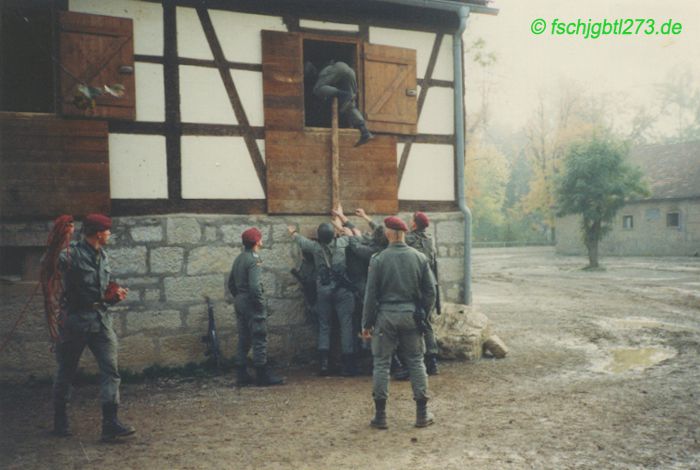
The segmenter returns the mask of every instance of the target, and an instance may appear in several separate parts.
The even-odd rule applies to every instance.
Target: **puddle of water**
[[[648,347],[646,348],[623,348],[611,350],[612,356],[608,365],[604,368],[607,372],[616,373],[621,373],[632,370],[638,370],[645,369],[665,360],[675,356],[676,352],[673,350],[661,348]]]

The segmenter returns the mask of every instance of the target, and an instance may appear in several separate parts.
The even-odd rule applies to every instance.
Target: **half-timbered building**
[[[115,219],[113,242],[109,248],[115,276],[131,289],[127,300],[115,308],[122,366],[137,370],[152,364],[174,365],[203,359],[200,338],[207,322],[203,293],[218,301],[215,306],[225,350],[230,353],[235,336],[232,308],[226,301],[225,282],[232,260],[240,249],[240,232],[252,224],[264,231],[264,280],[270,318],[270,354],[285,363],[313,349],[313,325],[306,317],[299,286],[289,272],[297,258],[285,225],[297,223],[308,233],[327,218],[335,198],[349,211],[359,206],[376,216],[422,210],[430,214],[439,255],[441,289],[444,300],[469,303],[469,211],[464,204],[464,76],[462,36],[470,14],[494,14],[485,1],[431,0],[9,0],[2,3],[2,78],[0,94],[0,250],[3,278],[0,323],[7,332],[36,282],[38,262],[52,218],[60,214],[108,213]],[[376,138],[356,148],[357,132],[341,119],[334,129],[330,103],[315,102],[304,76],[304,62],[322,63],[340,59],[357,70],[359,107]],[[42,326],[41,300],[34,298],[24,327],[19,327],[0,360],[0,367],[10,375],[43,372],[52,367]],[[109,94],[121,86],[125,92]]]

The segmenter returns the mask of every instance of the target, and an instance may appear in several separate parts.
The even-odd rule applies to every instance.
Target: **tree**
[[[595,135],[588,140],[571,145],[565,157],[564,172],[556,182],[557,213],[560,217],[571,214],[580,214],[582,218],[582,233],[584,243],[588,251],[589,263],[588,268],[598,268],[598,246],[600,241],[610,229],[610,223],[619,209],[623,207],[626,201],[633,198],[648,195],[649,191],[642,179],[641,170],[631,166],[625,161],[628,151],[627,145],[609,136]]]

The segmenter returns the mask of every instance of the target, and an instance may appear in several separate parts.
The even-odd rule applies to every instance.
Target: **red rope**
[[[13,326],[0,347],[0,353],[4,350],[19,326],[24,321],[29,306],[40,286],[44,295],[45,314],[51,339],[54,344],[59,341],[60,329],[66,319],[61,303],[63,295],[63,289],[61,273],[58,268],[58,264],[61,251],[68,248],[73,231],[73,217],[69,215],[62,215],[56,219],[47,239],[47,251],[41,263],[40,280],[25,303]]]

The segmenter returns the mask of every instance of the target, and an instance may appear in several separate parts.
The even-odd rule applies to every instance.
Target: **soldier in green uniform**
[[[399,217],[388,217],[384,220],[389,247],[374,256],[370,262],[363,312],[363,338],[371,338],[374,363],[373,378],[373,396],[375,403],[375,416],[370,426],[380,429],[386,429],[386,402],[388,395],[389,374],[392,354],[397,347],[409,370],[416,408],[416,427],[425,427],[433,423],[433,415],[427,411],[428,391],[428,382],[423,359],[424,348],[423,339],[413,314],[422,310],[428,313],[433,307],[436,295],[434,278],[426,256],[405,244],[406,225]]]
[[[102,407],[102,439],[106,441],[134,434],[134,427],[122,424],[116,417],[120,400],[119,392],[120,378],[117,359],[118,341],[112,325],[112,315],[108,310],[108,306],[123,300],[129,291],[112,282],[109,259],[103,248],[111,236],[111,219],[101,214],[88,214],[83,221],[83,239],[78,242],[73,242],[67,250],[61,252],[57,265],[63,280],[63,296],[62,305],[66,312],[65,321],[60,325],[59,336],[55,351],[58,367],[53,386],[54,418],[54,434],[62,436],[70,435],[65,405],[69,402],[71,388],[83,350],[87,346],[95,356],[100,372],[100,396]]]
[[[329,223],[324,223],[319,225],[317,232],[318,241],[311,240],[299,234],[294,226],[288,226],[289,232],[303,252],[313,256],[316,272],[317,298],[316,311],[319,319],[318,346],[320,365],[320,375],[326,375],[330,373],[329,359],[331,324],[332,314],[337,315],[340,329],[342,361],[341,376],[353,376],[357,374],[353,331],[354,287],[347,275],[346,256],[346,249],[349,244],[349,236],[336,237],[334,227]]]
[[[434,242],[431,236],[426,230],[430,223],[428,216],[422,212],[415,212],[412,218],[411,225],[411,230],[406,236],[406,244],[411,247],[421,252],[427,257],[434,276],[437,280],[437,255]],[[426,350],[425,356],[426,370],[429,375],[437,375],[439,371],[437,358],[439,353],[438,347],[432,326],[431,319],[432,312],[429,312],[426,321],[426,332],[424,335]],[[439,291],[437,294],[439,299]],[[439,309],[439,301],[437,305]]]
[[[228,285],[229,291],[233,295],[237,322],[238,338],[236,362],[237,362],[237,386],[245,386],[253,382],[247,371],[247,355],[252,346],[253,354],[253,362],[256,372],[256,385],[261,386],[280,385],[284,383],[283,379],[270,373],[267,367],[267,337],[266,314],[263,298],[263,290],[260,275],[262,261],[258,253],[262,247],[262,234],[256,227],[248,229],[242,233],[242,242],[245,250],[237,256],[233,264],[229,278]]]

